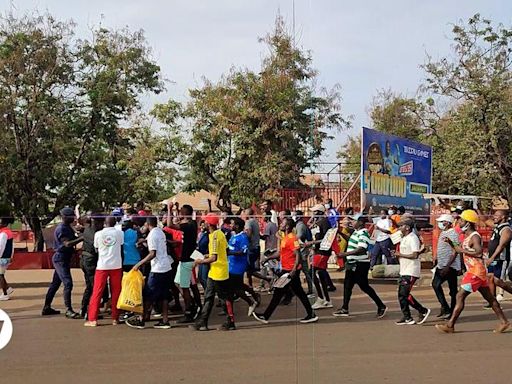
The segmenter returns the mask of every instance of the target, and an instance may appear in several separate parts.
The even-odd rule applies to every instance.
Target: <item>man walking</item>
[[[66,317],[70,319],[77,319],[81,318],[80,314],[75,312],[72,307],[71,300],[71,295],[73,284],[70,268],[70,262],[75,250],[75,246],[83,241],[83,237],[77,237],[74,229],[72,225],[76,219],[74,210],[69,207],[65,207],[60,212],[62,223],[58,225],[55,231],[55,252],[52,258],[53,265],[55,270],[53,276],[52,282],[51,282],[47,292],[43,309],[41,314],[44,316],[60,314],[60,311],[51,308],[52,301],[62,282],[64,286],[64,301],[66,308]]]
[[[490,288],[493,295],[496,296],[496,287],[499,287],[512,294],[512,282],[505,282],[506,274],[510,261],[511,251],[512,230],[507,220],[508,216],[508,212],[504,210],[498,210],[493,214],[494,227],[488,248],[489,258],[486,262],[488,270],[488,279]],[[486,308],[490,308],[488,305]]]
[[[245,231],[249,237],[249,241],[248,258],[249,264],[247,272],[249,285],[251,287],[253,287],[253,276],[255,275],[259,278],[257,271],[259,270],[260,250],[260,229],[258,221],[254,217],[254,212],[252,208],[250,208],[245,211],[247,218],[245,225]]]
[[[13,288],[9,286],[5,277],[8,265],[10,264],[14,251],[14,237],[12,232],[9,228],[9,225],[13,223],[14,219],[11,217],[0,217],[0,289],[3,291],[0,295],[0,301],[5,301],[10,299],[10,295],[14,292]]]
[[[370,240],[369,233],[365,227],[367,220],[363,215],[352,217],[354,231],[347,239],[348,242],[347,251],[336,255],[345,259],[346,270],[344,284],[344,294],[342,307],[337,311],[332,314],[336,317],[349,317],[349,305],[353,289],[356,284],[365,293],[374,301],[377,306],[377,318],[383,318],[387,312],[387,308],[374,290],[369,284],[368,279],[368,273],[370,266],[370,261],[368,255],[368,247]]]
[[[421,244],[417,235],[413,231],[414,223],[413,219],[405,218],[399,222],[399,229],[402,233],[403,237],[400,243],[400,251],[395,253],[395,257],[399,260],[400,268],[400,277],[398,283],[398,298],[403,317],[394,324],[399,325],[412,325],[416,323],[412,317],[409,306],[411,306],[419,312],[419,318],[417,324],[423,324],[427,319],[430,314],[431,310],[424,307],[412,296],[411,292],[415,282],[420,278],[421,266],[420,254],[421,248]]]
[[[122,257],[124,240],[124,236],[123,232],[115,227],[117,223],[115,216],[108,216],[105,221],[105,228],[95,233],[94,238],[94,246],[97,251],[98,256],[98,260],[94,278],[94,285],[88,311],[88,321],[83,324],[87,327],[96,327],[101,299],[107,283],[108,278],[110,282],[111,296],[111,306],[112,324],[117,326],[119,319],[119,311],[117,308],[117,303],[121,291],[122,269]]]
[[[214,305],[215,295],[225,302],[227,317],[226,322],[218,329],[225,331],[236,330],[233,308],[233,296],[229,281],[229,270],[227,254],[227,242],[224,233],[218,229],[219,221],[219,217],[212,213],[208,213],[204,218],[209,228],[209,252],[208,257],[202,260],[196,260],[194,265],[204,265],[206,264],[210,266],[206,289],[204,295],[204,303],[200,314],[192,328],[199,331],[208,331],[208,320]]]
[[[147,263],[151,263],[151,271],[148,277],[143,291],[144,311],[142,317],[127,320],[126,324],[130,327],[144,330],[146,322],[150,320],[151,313],[154,305],[158,304],[162,311],[162,319],[153,326],[155,329],[167,329],[171,328],[168,317],[168,298],[171,281],[172,258],[168,255],[167,251],[166,236],[162,229],[158,227],[158,221],[157,217],[152,216],[148,217],[145,225],[149,233],[147,237],[147,244],[149,252],[147,256],[134,266],[132,270],[136,271]]]
[[[487,272],[483,258],[483,243],[480,235],[476,230],[476,225],[479,220],[477,213],[472,210],[464,210],[460,217],[460,225],[465,237],[462,246],[455,244],[449,238],[445,239],[455,252],[462,253],[467,271],[462,280],[460,289],[457,295],[457,301],[451,317],[446,324],[437,324],[436,327],[439,331],[446,333],[454,333],[457,320],[464,308],[466,298],[472,293],[478,291],[491,306],[500,322],[493,332],[499,333],[503,333],[511,326],[496,299],[490,291],[487,279]]]
[[[460,257],[444,239],[450,239],[454,244],[458,244],[459,236],[453,227],[454,217],[449,214],[443,214],[436,220],[439,228],[442,231],[439,237],[437,245],[437,262],[434,277],[432,281],[432,286],[438,300],[441,305],[441,311],[436,317],[446,319],[451,318],[451,314],[455,306],[458,286],[457,276],[461,273],[461,261]],[[446,280],[448,283],[451,300],[450,306],[448,304],[442,286]]]

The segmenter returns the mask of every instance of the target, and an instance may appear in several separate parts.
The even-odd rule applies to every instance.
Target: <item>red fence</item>
[[[276,210],[283,210],[288,209],[292,211],[299,209],[306,213],[310,208],[317,204],[317,200],[325,202],[330,197],[333,201],[335,207],[344,199],[344,203],[339,207],[342,212],[345,208],[352,207],[355,211],[359,211],[360,207],[360,188],[355,188],[346,196],[349,188],[339,187],[312,187],[314,188],[294,189],[282,189],[279,191],[280,195],[280,200],[275,202],[275,206]]]

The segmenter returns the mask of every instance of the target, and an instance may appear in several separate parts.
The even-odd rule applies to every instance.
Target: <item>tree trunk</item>
[[[34,251],[39,252],[44,251],[44,239],[43,235],[41,222],[39,218],[40,217],[32,217],[27,220],[30,227],[34,234]]]

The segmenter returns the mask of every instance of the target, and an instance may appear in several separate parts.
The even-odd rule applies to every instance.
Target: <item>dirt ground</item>
[[[509,365],[512,357],[512,333],[500,335],[491,332],[496,323],[493,313],[482,308],[483,300],[476,294],[472,296],[457,328],[458,333],[451,335],[438,334],[434,328],[438,305],[431,288],[425,285],[414,290],[416,298],[434,311],[431,317],[423,326],[395,326],[394,321],[400,317],[395,285],[373,285],[390,309],[385,319],[375,320],[375,306],[356,288],[352,301],[350,318],[338,319],[331,316],[332,310],[317,311],[321,318],[317,324],[301,325],[295,320],[303,316],[303,308],[294,301],[290,306],[278,308],[269,325],[262,325],[247,316],[245,302],[236,302],[238,331],[229,332],[195,332],[184,326],[176,326],[169,330],[135,330],[123,325],[113,327],[104,319],[104,327],[84,328],[81,320],[69,320],[61,316],[41,318],[40,313],[51,271],[8,271],[7,278],[17,288],[10,302],[0,302],[0,307],[9,314],[13,322],[14,334],[10,344],[0,352],[2,363],[0,383],[257,383],[473,383],[511,383]],[[84,285],[79,271],[74,271],[75,282],[73,302],[79,304]],[[342,290],[339,283],[333,299],[337,307],[341,304]],[[502,304],[508,317],[512,319],[512,301],[506,301]],[[212,329],[223,320],[214,310],[211,320]],[[54,307],[63,309],[62,294],[59,290]],[[271,297],[264,294],[264,307]]]

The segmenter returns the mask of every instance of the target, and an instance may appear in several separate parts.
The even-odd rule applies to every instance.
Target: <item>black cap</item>
[[[75,213],[73,209],[69,207],[65,207],[60,210],[60,215],[63,216],[75,216]]]

